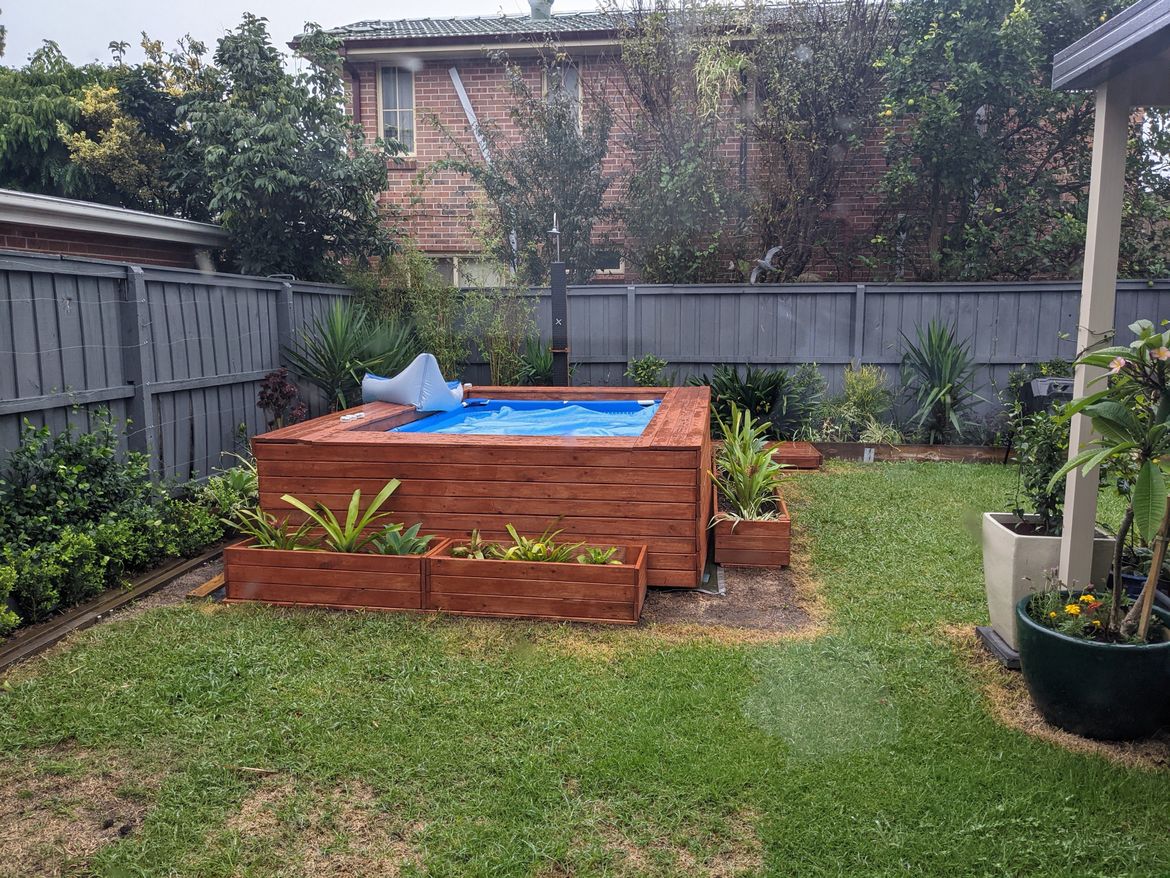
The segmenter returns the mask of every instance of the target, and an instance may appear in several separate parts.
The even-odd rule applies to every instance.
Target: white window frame
[[[385,115],[386,111],[383,94],[383,70],[397,69],[400,75],[404,73],[411,77],[411,104],[409,111],[412,117],[413,129],[413,142],[404,154],[408,156],[415,156],[417,152],[418,138],[418,116],[416,106],[416,80],[414,71],[400,65],[391,63],[378,64],[376,80],[378,137],[385,138]],[[398,107],[393,112],[402,112],[404,108]]]
[[[570,60],[553,66],[573,67],[577,73],[577,93],[576,97],[577,111],[577,125],[579,131],[583,130],[583,89],[584,69],[582,63]],[[549,81],[548,76],[549,71],[547,67],[542,67],[542,97],[547,98]]]

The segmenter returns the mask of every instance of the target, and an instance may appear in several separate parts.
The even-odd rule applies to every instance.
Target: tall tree
[[[578,283],[592,278],[597,262],[593,234],[595,226],[609,214],[603,200],[613,178],[602,169],[608,152],[612,114],[607,102],[591,94],[587,107],[582,107],[577,70],[563,53],[551,46],[539,64],[540,83],[529,80],[522,69],[501,56],[510,101],[508,114],[514,130],[506,133],[497,121],[485,120],[478,133],[488,147],[491,162],[484,161],[478,150],[449,131],[446,136],[456,155],[437,165],[465,173],[482,188],[488,207],[484,230],[488,248],[504,264],[516,266],[517,277],[522,283],[546,284],[554,249],[546,243],[555,217],[558,225],[562,258]]]
[[[265,20],[247,13],[237,29],[220,39],[214,58],[228,85],[221,101],[203,95],[180,109],[179,120],[190,126],[193,150],[210,187],[210,212],[231,236],[231,253],[238,269],[251,274],[289,273],[305,279],[324,280],[340,277],[339,259],[361,260],[384,252],[389,240],[380,220],[376,199],[387,183],[387,161],[395,152],[389,144],[365,145],[360,129],[345,115],[339,39],[314,25],[307,25],[298,50],[310,64],[306,73],[289,74],[284,68],[282,55],[270,42]]]
[[[652,282],[679,283],[711,281],[723,277],[737,226],[741,220],[735,169],[724,149],[741,129],[734,104],[745,93],[744,74],[748,61],[738,39],[750,29],[742,11],[703,0],[636,0],[628,9],[615,2],[606,6],[621,35],[621,91],[628,105],[617,116],[624,121],[621,134],[632,156],[622,214],[626,233],[626,257],[643,278]]]
[[[851,249],[841,230],[842,221],[832,209],[846,171],[857,166],[856,152],[873,129],[881,96],[882,77],[877,62],[885,53],[890,36],[888,4],[883,0],[799,0],[781,7],[766,6],[758,10],[750,53],[755,90],[750,129],[759,152],[759,174],[752,187],[752,232],[759,240],[760,253],[778,244],[782,249],[772,263],[778,270],[776,280],[792,280],[804,272],[818,250],[842,263]]]
[[[888,91],[883,112],[889,169],[882,182],[883,216],[874,240],[879,270],[895,276],[969,279],[1066,275],[1078,271],[1087,199],[1089,142],[1092,125],[1092,101],[1082,93],[1057,93],[1048,87],[1053,53],[1088,32],[1125,3],[1113,0],[904,0],[895,11],[903,35],[885,58]],[[1167,209],[1155,169],[1164,159],[1161,118],[1153,114],[1150,126],[1136,121],[1131,146],[1125,251],[1137,260],[1122,266],[1127,272],[1147,267],[1159,248],[1149,246],[1149,237],[1164,234]],[[1146,238],[1135,241],[1132,233],[1139,229]]]

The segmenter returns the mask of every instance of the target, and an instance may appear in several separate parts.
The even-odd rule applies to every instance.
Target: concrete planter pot
[[[989,512],[983,514],[982,535],[985,584],[991,622],[994,629],[1012,649],[1017,649],[1015,618],[1015,608],[1022,598],[1044,587],[1046,571],[1059,567],[1060,537],[1019,534],[1012,527],[1018,520],[1014,514]],[[1092,583],[1103,586],[1106,582],[1112,561],[1114,543],[1113,538],[1098,529],[1094,543]],[[1078,587],[1085,587],[1086,583],[1077,583]]]

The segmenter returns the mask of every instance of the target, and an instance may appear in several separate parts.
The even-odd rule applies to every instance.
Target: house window
[[[398,141],[409,155],[415,153],[415,123],[413,73],[407,69],[396,67],[382,67],[380,78],[380,108],[382,124],[382,135],[384,139]]]
[[[545,69],[543,75],[543,89],[546,97],[550,94],[550,90],[555,88],[567,95],[570,103],[574,109],[579,128],[582,120],[582,88],[579,68],[573,64],[566,63],[553,66]]]

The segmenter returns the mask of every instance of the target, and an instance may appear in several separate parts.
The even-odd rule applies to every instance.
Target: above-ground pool
[[[474,435],[632,437],[641,435],[657,411],[661,400],[527,400],[471,399],[453,411],[433,414],[393,428],[391,432],[437,433]]]
[[[253,448],[259,471],[260,503],[265,512],[298,524],[304,517],[280,499],[285,492],[311,504],[320,503],[343,517],[355,489],[361,489],[364,505],[392,478],[402,482],[385,507],[397,522],[421,523],[423,533],[465,539],[474,528],[490,540],[506,538],[508,523],[524,534],[538,535],[550,527],[564,530],[564,538],[608,545],[646,544],[649,585],[698,587],[705,563],[711,511],[709,387],[644,388],[567,388],[475,387],[468,397],[490,400],[490,405],[465,407],[451,413],[423,414],[411,407],[379,401],[254,437]]]

